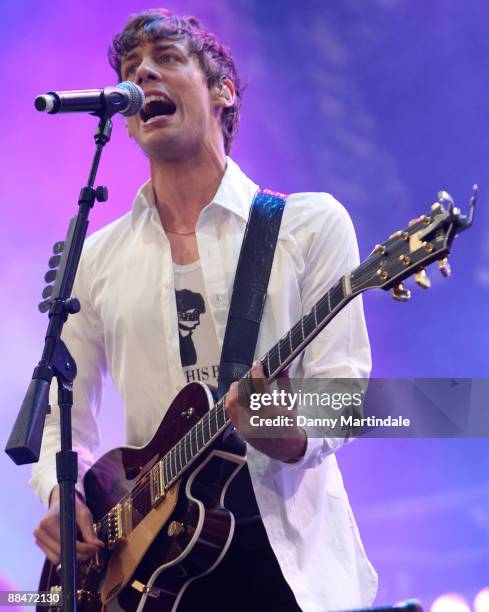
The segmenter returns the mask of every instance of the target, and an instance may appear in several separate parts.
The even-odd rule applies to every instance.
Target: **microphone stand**
[[[50,268],[56,267],[59,261],[58,272],[47,272],[46,281],[55,279],[54,287],[47,286],[42,295],[50,299],[40,304],[39,309],[43,312],[49,310],[49,320],[41,359],[35,369],[5,450],[17,465],[38,462],[46,414],[50,412],[49,391],[53,376],[57,378],[60,415],[61,449],[56,455],[56,469],[60,492],[62,604],[65,612],[75,612],[77,608],[76,569],[76,530],[75,489],[78,473],[77,454],[72,449],[71,412],[73,401],[73,381],[77,373],[76,363],[61,338],[62,329],[69,315],[79,312],[80,304],[76,298],[70,298],[88,226],[88,215],[95,201],[104,202],[108,197],[107,188],[99,186],[93,189],[103,147],[110,141],[112,122],[108,113],[99,115],[99,122],[95,135],[96,149],[86,186],[82,187],[78,201],[79,211],[70,221],[65,243],[57,243],[54,248],[55,257],[50,259]],[[56,255],[62,251],[61,257]]]

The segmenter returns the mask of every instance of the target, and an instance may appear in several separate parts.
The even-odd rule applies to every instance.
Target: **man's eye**
[[[135,65],[127,67],[124,71],[124,74],[126,78],[129,77],[134,74],[136,70],[136,66]]]
[[[166,54],[160,57],[160,63],[173,63],[174,61],[178,61],[178,56],[177,56],[174,54]]]

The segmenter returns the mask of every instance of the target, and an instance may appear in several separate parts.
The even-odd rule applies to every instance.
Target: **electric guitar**
[[[91,560],[77,566],[78,608],[81,612],[100,612],[117,597],[122,609],[140,612],[175,612],[183,592],[191,581],[215,568],[224,556],[233,537],[234,517],[223,505],[226,489],[246,460],[245,445],[230,449],[223,441],[223,433],[231,424],[224,407],[224,397],[216,403],[210,389],[202,383],[190,383],[176,396],[152,440],[143,448],[123,447],[110,451],[97,461],[84,477],[86,502],[93,515],[95,531],[106,546]],[[344,275],[317,303],[261,360],[268,382],[273,382],[337,314],[356,296],[370,288],[391,289],[396,300],[407,301],[411,294],[401,283],[413,274],[418,285],[426,289],[431,285],[424,268],[437,260],[444,277],[450,273],[447,257],[455,236],[473,223],[476,195],[474,187],[468,215],[463,215],[446,192],[441,192],[430,213],[411,221],[406,229],[394,232],[385,242],[376,245],[369,257],[351,272]],[[43,568],[39,590],[60,594],[60,577],[54,565],[46,561]]]

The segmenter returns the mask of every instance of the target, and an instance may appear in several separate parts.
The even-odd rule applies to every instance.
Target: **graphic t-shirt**
[[[217,386],[220,357],[218,343],[213,323],[207,303],[200,260],[187,265],[173,264],[179,332],[181,362],[187,383],[200,381],[210,385]]]

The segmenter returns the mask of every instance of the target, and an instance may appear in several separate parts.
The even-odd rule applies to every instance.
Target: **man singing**
[[[124,402],[127,444],[143,447],[155,433],[174,395],[190,380],[205,372],[205,382],[215,384],[236,267],[249,210],[258,188],[228,156],[238,126],[241,102],[240,82],[231,53],[194,18],[181,18],[162,8],[132,16],[109,50],[110,61],[119,79],[135,81],[145,92],[145,104],[140,113],[127,119],[128,136],[136,141],[149,159],[150,179],[139,189],[130,212],[91,236],[86,243],[72,294],[81,301],[81,313],[69,317],[62,336],[79,366],[74,386],[73,445],[78,454],[80,480],[92,463],[99,436],[96,421],[104,375],[109,371]],[[309,438],[301,428],[292,428],[287,438],[254,438],[242,431],[248,442],[247,463],[231,484],[225,503],[237,519],[232,545],[216,569],[187,586],[177,611],[284,612],[288,611],[323,612],[371,605],[376,591],[377,577],[365,554],[342,481],[334,453],[342,440]],[[359,264],[356,239],[348,213],[329,194],[299,193],[288,196],[279,233],[256,353],[264,354],[339,278]],[[290,375],[299,378],[366,378],[371,370],[370,353],[360,297],[346,307],[292,365]],[[40,461],[33,469],[32,486],[49,510],[34,533],[37,543],[53,564],[60,561],[59,496],[55,471],[55,454],[60,445],[56,393],[53,387]],[[81,537],[76,546],[79,560],[89,560],[103,545],[93,533],[91,513],[83,502],[82,480],[78,481],[77,522]],[[239,415],[249,408],[239,403],[236,385],[231,386],[225,409],[239,429]],[[254,364],[252,374],[256,379],[264,376],[262,368]],[[179,322],[191,331],[183,342]],[[192,300],[181,304],[181,296],[192,296]],[[198,309],[189,326],[190,310]]]

